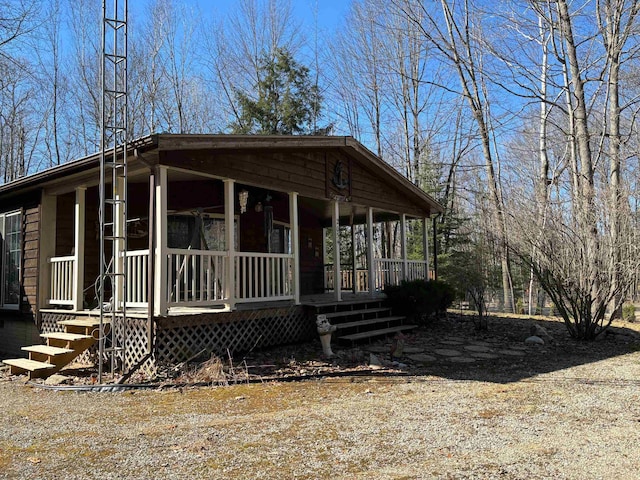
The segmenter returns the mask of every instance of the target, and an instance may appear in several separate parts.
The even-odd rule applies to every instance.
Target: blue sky
[[[297,17],[305,24],[311,26],[314,21],[314,12],[317,8],[318,16],[318,24],[320,28],[329,31],[334,31],[343,20],[349,7],[351,0],[291,0],[291,4]],[[231,10],[238,4],[238,0],[177,0],[180,2],[196,5],[203,10],[207,10],[214,9],[223,14]],[[135,8],[136,4],[142,6],[144,2],[138,2],[130,0],[129,4],[134,7],[130,13],[135,15]]]

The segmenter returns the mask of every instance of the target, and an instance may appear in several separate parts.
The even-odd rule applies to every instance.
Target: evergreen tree
[[[264,54],[260,62],[261,75],[255,87],[255,98],[244,92],[236,91],[235,95],[238,103],[238,118],[231,126],[232,133],[269,135],[314,134],[327,135],[332,126],[318,128],[317,123],[320,114],[322,98],[317,86],[310,81],[308,68],[297,63],[287,49],[277,48],[273,55]]]

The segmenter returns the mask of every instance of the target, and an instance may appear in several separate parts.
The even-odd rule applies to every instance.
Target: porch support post
[[[355,227],[353,221],[353,215],[351,218],[351,249],[352,267],[351,265],[352,271],[352,289],[354,294],[358,292],[358,285],[356,255],[356,246],[355,248],[356,238]]]
[[[433,260],[433,279],[436,280],[438,279],[438,266],[437,257],[438,253],[437,246],[437,217],[433,217],[432,221],[433,229],[433,248],[432,252]]]
[[[38,295],[40,308],[45,308],[49,306],[49,301],[51,297],[51,263],[48,261],[55,256],[56,242],[56,227],[57,197],[43,192],[41,197],[40,218],[39,245],[39,290]]]
[[[114,271],[117,275],[113,278],[114,290],[113,294],[114,300],[114,307],[117,311],[121,311],[125,302],[124,293],[125,289],[123,273],[125,273],[125,269],[126,259],[123,257],[126,250],[125,240],[126,236],[126,216],[125,208],[123,203],[118,203],[115,205],[114,232],[114,236],[119,237],[113,242],[114,254]],[[126,199],[126,191],[125,193],[126,183],[124,177],[118,176],[116,180],[117,184],[117,192],[120,192],[117,200],[122,200]]]
[[[298,192],[289,192],[289,209],[291,244],[293,259],[292,285],[293,287],[294,301],[296,305],[300,305],[300,255],[298,202]]]
[[[333,233],[333,244],[334,256],[333,260],[334,266],[334,299],[338,302],[342,300],[342,294],[341,290],[342,284],[340,259],[341,255],[340,256],[339,231],[339,204],[338,200],[334,200],[333,203],[332,221]]]
[[[429,220],[426,216],[422,221],[423,251],[423,257],[425,264],[425,272],[426,276],[425,280],[430,280],[429,253],[428,228],[429,228],[428,221]]]
[[[408,270],[407,249],[406,226],[406,215],[401,213],[400,220],[401,248],[402,270],[402,280],[408,280]]]
[[[154,311],[155,316],[166,316],[168,312],[167,290],[168,278],[167,251],[168,238],[167,231],[167,190],[168,186],[167,171],[167,167],[159,165],[155,177],[155,195],[156,199],[155,220],[155,262],[156,266],[155,270],[154,287]]]
[[[368,284],[369,294],[372,295],[375,293],[376,284],[376,280],[375,275],[376,269],[374,265],[373,240],[373,208],[369,207],[367,211],[367,257],[368,279]]]
[[[82,311],[84,307],[83,289],[84,291],[84,272],[85,228],[85,207],[86,187],[82,186],[75,189],[74,230],[74,254],[73,277],[73,307],[75,311]]]
[[[235,282],[236,278],[235,271],[235,235],[234,231],[235,203],[235,183],[233,179],[224,179],[225,216],[225,224],[226,246],[228,254],[228,265],[226,271],[225,286],[226,284],[226,295],[229,309],[234,309],[236,300]]]

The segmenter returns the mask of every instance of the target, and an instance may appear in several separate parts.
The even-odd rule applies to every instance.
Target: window
[[[223,216],[208,214],[203,214],[199,216],[183,215],[170,215],[168,218],[168,247],[172,248],[185,249],[189,248],[198,250],[221,251],[226,251],[225,221]],[[235,233],[235,249],[238,250],[238,219],[236,215],[234,221]]]
[[[18,212],[0,213],[0,307],[18,309],[20,301],[20,278],[21,256],[21,214],[18,210]]]

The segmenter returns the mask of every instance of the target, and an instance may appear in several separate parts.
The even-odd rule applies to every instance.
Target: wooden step
[[[30,346],[21,347],[23,351],[32,352],[45,355],[53,356],[57,355],[61,355],[73,352],[72,349],[50,346],[46,345],[34,345]]]
[[[83,318],[78,318],[74,319],[64,320],[57,322],[58,325],[65,326],[87,327],[89,328],[93,327],[97,327],[101,324],[99,318],[93,317],[87,317]],[[103,319],[103,324],[110,324],[110,319]]]
[[[30,377],[37,376],[32,374],[35,374],[53,369],[57,367],[53,364],[22,358],[17,359],[7,359],[2,361],[11,367],[11,374],[19,374],[27,372],[30,372]]]
[[[54,332],[52,333],[45,333],[40,335],[42,338],[49,339],[61,340],[71,342],[82,340],[92,339],[93,337],[87,335],[71,333],[61,332]]]
[[[369,319],[362,320],[349,322],[339,323],[334,324],[338,330],[369,325],[374,325],[378,323],[383,324],[387,324],[389,323],[403,320],[406,317],[400,316],[391,316],[389,317],[385,317]]]
[[[390,310],[389,308],[385,308],[379,307],[381,308],[374,308],[357,310],[353,310],[333,312],[328,313],[324,314],[328,319],[335,318],[339,318],[345,316],[352,316],[373,313],[377,313],[386,312]]]
[[[338,337],[338,340],[343,340],[352,342],[365,339],[381,336],[385,336],[390,334],[414,329],[418,327],[417,325],[400,325],[402,326],[391,327],[383,329],[372,330]]]

